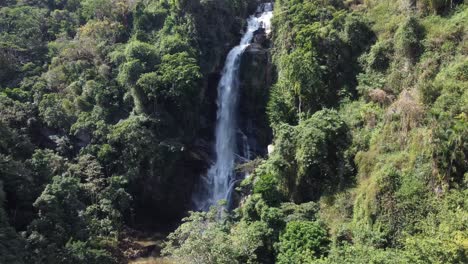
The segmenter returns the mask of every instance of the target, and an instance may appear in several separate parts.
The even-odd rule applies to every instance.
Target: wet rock
[[[254,32],[253,43],[253,44],[257,44],[261,46],[263,48],[267,48],[269,44],[269,40],[267,37],[267,36],[266,32],[264,28],[260,28]]]
[[[251,151],[254,155],[265,155],[267,146],[271,139],[271,131],[269,127],[268,120],[266,113],[266,107],[268,99],[269,89],[272,82],[272,66],[270,60],[270,53],[268,48],[269,42],[264,30],[260,29],[255,32],[253,43],[246,49],[241,58],[240,73],[240,87],[239,126],[243,133],[248,137],[250,146],[252,147]]]

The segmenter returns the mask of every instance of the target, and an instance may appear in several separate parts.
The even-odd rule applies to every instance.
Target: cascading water
[[[237,126],[236,117],[239,93],[239,76],[240,58],[245,49],[249,46],[254,36],[254,32],[262,27],[268,35],[270,31],[270,22],[273,15],[273,3],[266,3],[260,5],[257,9],[255,15],[250,16],[247,21],[248,25],[239,45],[235,47],[229,52],[222,72],[222,76],[218,86],[218,95],[217,102],[218,106],[215,136],[216,137],[215,148],[216,159],[214,164],[210,167],[207,173],[202,179],[198,191],[194,193],[193,201],[197,210],[207,210],[210,206],[216,204],[219,200],[226,199],[229,203],[230,193],[236,180],[234,170],[237,156],[243,156],[242,159],[250,159],[250,152],[247,140],[247,136],[243,135],[242,139],[243,143],[243,149],[241,154],[237,154],[237,142],[236,135],[238,130]]]

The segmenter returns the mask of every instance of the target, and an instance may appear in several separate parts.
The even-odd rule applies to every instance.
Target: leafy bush
[[[275,85],[270,95],[268,111],[272,127],[282,122],[293,124],[304,117],[324,108],[335,106],[342,98],[355,94],[356,75],[359,71],[357,60],[361,53],[365,52],[374,39],[374,35],[367,23],[361,16],[347,15],[342,11],[343,6],[335,2],[307,1],[298,1],[276,3],[276,10],[290,10],[286,12],[278,11],[272,22],[278,34],[274,36],[275,49],[273,60],[278,70],[278,81]]]
[[[388,41],[379,41],[371,47],[370,51],[366,54],[362,56],[361,60],[368,71],[372,70],[380,72],[383,72],[387,70],[390,64],[390,59],[391,61],[393,51],[392,42]]]
[[[14,228],[9,225],[7,215],[3,208],[3,205],[5,201],[5,194],[3,190],[3,184],[0,180],[0,235],[2,238],[0,241],[0,262],[4,263],[21,264],[25,263],[24,260],[24,252],[21,250],[24,246],[24,242],[15,232]]]
[[[233,245],[223,225],[216,221],[218,210],[214,207],[208,213],[200,212],[195,212],[183,220],[184,221],[177,230],[168,237],[168,241],[163,253],[172,255],[171,257],[182,263],[191,263],[195,262],[216,264],[219,263],[239,263],[236,257],[236,249]]]
[[[326,263],[332,264],[333,263],[350,263],[363,264],[368,263],[391,264],[397,264],[410,263],[407,258],[404,257],[400,251],[392,249],[378,249],[373,247],[358,245],[352,245],[346,244],[340,247],[333,248],[327,258],[314,262],[315,263],[325,264]]]
[[[397,56],[401,56],[408,59],[413,62],[418,58],[421,52],[421,44],[420,42],[423,36],[423,30],[418,21],[416,17],[410,17],[400,26],[395,34],[395,51]]]
[[[279,204],[277,203],[281,201],[281,193],[278,191],[277,186],[279,183],[278,179],[276,179],[274,175],[269,174],[265,174],[267,175],[261,175],[255,183],[254,186],[253,193],[255,193],[260,194],[265,201],[270,205],[274,205]]]
[[[330,242],[328,238],[327,232],[319,223],[306,221],[302,222],[297,222],[293,221],[288,223],[285,230],[281,235],[279,239],[279,243],[277,245],[278,254],[276,263],[280,264],[287,263],[313,263],[315,260],[325,256],[328,254],[329,246]]]

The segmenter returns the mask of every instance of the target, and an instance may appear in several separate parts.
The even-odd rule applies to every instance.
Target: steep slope
[[[246,196],[238,209],[220,217],[216,207],[209,212],[192,214],[170,238],[167,253],[186,264],[195,258],[217,259],[214,263],[463,263],[467,261],[467,156],[468,121],[466,117],[468,101],[467,29],[467,6],[460,1],[328,1],[276,0],[273,28],[273,59],[278,75],[277,80],[269,94],[268,115],[275,136],[269,156],[263,160],[253,162],[254,171],[238,190]],[[204,247],[221,249],[229,246],[229,251],[190,251]]]

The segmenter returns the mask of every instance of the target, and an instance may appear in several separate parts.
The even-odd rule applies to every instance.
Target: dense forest
[[[228,51],[239,43],[246,26],[246,20],[264,0],[1,0],[0,5],[0,264],[53,263],[127,263],[147,249],[134,241],[140,236],[164,233],[160,243],[150,248],[157,257],[138,263],[276,263],[280,264],[327,263],[468,263],[468,4],[461,0],[275,0],[271,32],[254,38],[255,43],[241,55],[239,126],[253,126],[251,137],[255,137],[257,157],[236,167],[248,176],[235,186],[235,206],[225,206],[225,200],[207,211],[193,212],[192,195],[212,162],[217,103],[217,87]]]

